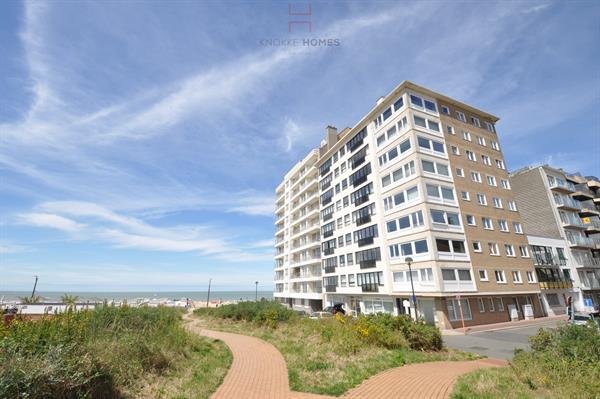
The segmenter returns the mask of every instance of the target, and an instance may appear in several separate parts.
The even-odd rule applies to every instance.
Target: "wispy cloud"
[[[72,233],[81,231],[85,226],[85,225],[59,215],[40,213],[29,213],[25,214],[20,214],[16,216],[19,223],[39,227],[50,228]]]

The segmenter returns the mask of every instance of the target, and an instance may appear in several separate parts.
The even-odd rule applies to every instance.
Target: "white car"
[[[333,314],[329,312],[325,311],[319,311],[311,313],[310,319],[317,319],[324,318],[333,317]]]
[[[599,330],[600,328],[600,314],[599,312],[591,313],[579,313],[575,312],[574,317],[573,324],[580,325],[587,325],[588,321],[590,320],[594,321],[597,325]]]

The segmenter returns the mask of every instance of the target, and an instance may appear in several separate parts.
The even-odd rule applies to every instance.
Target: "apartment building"
[[[318,172],[315,165],[319,157],[319,150],[315,149],[309,152],[307,156],[290,170],[276,189],[275,255],[274,278],[275,287],[274,294],[275,299],[293,308],[309,311],[322,309],[322,284],[321,275],[319,201],[318,184]]]
[[[337,133],[330,128],[317,160],[324,304],[344,303],[346,308],[361,313],[385,312],[418,314],[429,322],[444,328],[490,323],[543,315],[536,274],[495,128],[498,118],[468,105],[409,82],[403,82],[386,96],[379,99],[375,107],[352,128]],[[416,310],[412,300],[413,286],[416,296]]]
[[[527,167],[511,174],[511,183],[522,213],[524,226],[533,249],[543,254],[535,261],[543,299],[549,313],[554,313],[566,304],[567,297],[572,296],[577,310],[591,310],[600,308],[600,184],[597,178],[565,173],[563,170],[544,165]],[[554,241],[553,246],[548,240]]]

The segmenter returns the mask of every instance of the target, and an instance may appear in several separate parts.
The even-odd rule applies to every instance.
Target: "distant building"
[[[523,218],[524,227],[533,250],[535,263],[543,298],[549,313],[563,313],[569,296],[573,298],[576,309],[589,311],[600,308],[600,183],[596,177],[585,177],[575,174],[569,174],[560,169],[544,165],[527,167],[511,174],[511,181]]]

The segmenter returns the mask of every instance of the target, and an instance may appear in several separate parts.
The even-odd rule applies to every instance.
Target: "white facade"
[[[275,275],[274,279],[275,285],[274,297],[281,302],[298,309],[303,309],[308,311],[320,309],[322,302],[319,211],[318,206],[318,172],[314,165],[319,156],[318,150],[312,150],[304,159],[293,167],[286,175],[283,181],[276,189],[277,200],[276,205]]]

